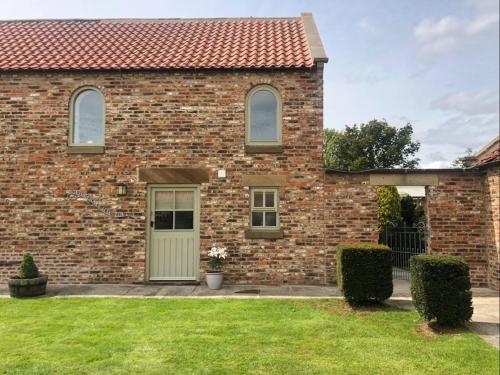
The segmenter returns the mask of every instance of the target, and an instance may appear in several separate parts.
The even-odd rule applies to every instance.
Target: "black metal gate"
[[[410,273],[409,275],[410,258],[413,256],[425,253],[426,251],[428,232],[424,223],[419,223],[418,225],[413,227],[388,225],[379,235],[379,242],[388,246],[392,249],[393,259],[393,279],[409,280]]]

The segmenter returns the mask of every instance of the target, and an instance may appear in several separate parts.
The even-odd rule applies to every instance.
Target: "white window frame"
[[[250,227],[253,229],[270,230],[274,230],[279,229],[280,225],[279,218],[279,196],[277,188],[251,188],[250,193],[250,199],[251,203],[250,206]],[[274,193],[274,207],[255,207],[254,204],[254,192],[263,192],[263,205],[265,206],[265,193],[270,192]],[[276,212],[276,226],[265,226],[265,212]],[[252,219],[253,212],[264,212],[263,217],[263,226],[253,226]]]
[[[269,85],[257,85],[250,90],[247,95],[246,102],[245,106],[246,110],[245,122],[246,142],[247,145],[254,145],[258,146],[267,145],[282,145],[282,104],[281,97],[278,91],[273,87]],[[276,114],[277,140],[265,141],[251,141],[251,103],[253,95],[257,92],[262,90],[268,91],[273,94],[276,100],[277,106]]]
[[[68,146],[76,146],[84,148],[87,147],[100,147],[105,146],[105,132],[106,127],[105,124],[105,108],[106,104],[104,95],[102,93],[98,88],[91,86],[83,86],[79,88],[72,94],[70,102],[70,117]],[[90,144],[80,143],[74,143],[75,126],[76,124],[75,120],[75,116],[76,112],[75,107],[76,100],[81,93],[89,90],[94,91],[99,94],[102,98],[103,104],[103,111],[102,115],[103,123],[102,121],[103,135],[103,143],[94,143]]]

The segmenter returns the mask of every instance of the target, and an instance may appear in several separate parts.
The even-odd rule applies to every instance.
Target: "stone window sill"
[[[283,153],[284,149],[283,145],[245,145],[245,153],[250,154],[276,154]]]
[[[105,148],[104,146],[78,146],[70,145],[72,146],[68,146],[67,151],[68,154],[104,154]]]
[[[250,239],[282,239],[284,235],[283,230],[283,229],[264,230],[262,229],[247,228],[245,231],[245,238]]]

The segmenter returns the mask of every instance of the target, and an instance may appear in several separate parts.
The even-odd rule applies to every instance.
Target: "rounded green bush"
[[[34,261],[33,256],[29,253],[24,253],[20,268],[20,276],[23,278],[35,278],[39,276],[39,272],[37,267]]]
[[[473,314],[471,286],[468,266],[460,257],[437,255],[421,255],[410,258],[411,284],[411,294],[416,308],[421,317],[427,321],[436,320],[439,325],[455,326],[460,325],[469,320]]]
[[[392,272],[392,256],[390,248],[384,245],[368,243],[343,243],[336,246],[337,262],[337,283],[348,303],[353,304],[360,304],[372,302],[381,302],[387,299],[391,296],[393,291]]]

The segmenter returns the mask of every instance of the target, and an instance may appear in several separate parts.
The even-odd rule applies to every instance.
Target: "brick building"
[[[383,170],[355,174],[324,171],[322,158],[323,64],[328,62],[311,14],[302,14],[300,18],[265,19],[0,21],[0,243],[0,278],[2,282],[15,273],[22,253],[32,251],[42,271],[55,283],[138,283],[170,280],[203,281],[207,250],[214,245],[227,246],[229,253],[226,276],[230,282],[272,284],[325,284],[335,281],[333,247],[337,242],[349,240],[377,241],[375,185]],[[484,170],[472,172],[452,172],[426,183],[436,200],[437,217],[448,207],[448,189],[455,187],[474,198],[464,198],[464,210],[481,205],[480,213],[498,217],[494,199],[488,209],[478,195],[485,190]],[[469,236],[457,251],[468,255],[477,285],[487,284],[486,246],[495,247],[494,238],[488,246]],[[481,221],[478,228],[495,236],[498,254],[498,228]],[[445,252],[450,244],[436,236],[435,241]],[[406,171],[385,171],[402,179]],[[476,228],[475,217],[463,223]],[[498,255],[494,277],[498,287]],[[494,191],[494,173],[487,179]],[[445,224],[440,231],[450,230]]]

